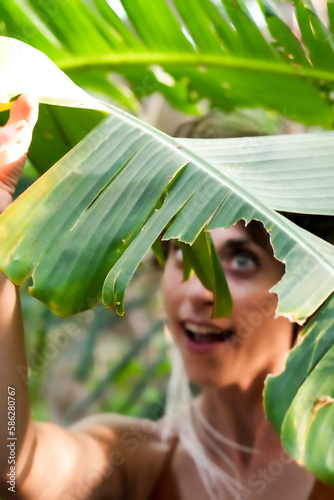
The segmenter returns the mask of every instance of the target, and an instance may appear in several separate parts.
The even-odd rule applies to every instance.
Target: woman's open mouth
[[[233,334],[233,332],[228,330],[222,330],[214,329],[210,326],[195,324],[196,323],[185,322],[183,325],[186,337],[186,344],[189,349],[198,351],[209,350],[228,340]]]

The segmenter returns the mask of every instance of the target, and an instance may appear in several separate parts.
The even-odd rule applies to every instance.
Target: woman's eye
[[[230,269],[237,271],[250,271],[255,269],[259,264],[259,259],[255,255],[248,253],[238,253],[231,257],[230,262]]]

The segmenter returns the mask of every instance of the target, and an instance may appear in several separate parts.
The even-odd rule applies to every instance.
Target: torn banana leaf
[[[262,220],[269,231],[276,257],[286,264],[286,273],[273,290],[279,295],[278,312],[301,322],[316,310],[334,290],[334,251],[332,246],[298,227],[274,211],[238,185],[225,173],[180,145],[173,139],[120,110],[111,107],[111,115],[9,207],[1,217],[0,256],[0,268],[18,285],[32,275],[34,283],[30,292],[60,315],[66,316],[93,306],[102,298],[106,306],[115,308],[119,312],[123,311],[124,292],[134,272],[148,250],[169,223],[165,236],[191,244],[204,228],[228,227],[241,218]],[[157,205],[165,193],[164,203]],[[305,134],[305,146],[310,138]]]

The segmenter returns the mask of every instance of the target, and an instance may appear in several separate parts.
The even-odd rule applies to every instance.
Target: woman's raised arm
[[[27,380],[20,376],[19,367],[26,366],[22,320],[19,296],[15,287],[0,273],[0,365],[1,369],[0,384],[1,411],[0,422],[0,440],[1,444],[0,455],[1,487],[10,485],[8,473],[16,471],[16,460],[26,439],[26,435],[29,418],[29,408]],[[5,126],[0,128],[0,212],[2,213],[10,203],[18,180],[25,162],[27,150],[31,141],[32,131],[37,119],[38,111],[38,104],[35,97],[27,95],[21,95],[13,105],[8,122]]]
[[[112,431],[113,426],[96,424],[94,420],[78,430],[67,430],[52,424],[31,422],[28,387],[23,327],[18,290],[0,273],[0,459],[0,495],[2,499],[47,500],[71,500],[81,498],[103,498],[107,488],[109,492],[108,498],[121,498],[123,487],[121,468],[113,468],[109,452],[118,446],[117,432]],[[10,202],[23,167],[38,113],[38,101],[31,95],[21,95],[12,107],[9,120],[5,126],[0,128],[0,212],[4,211]]]

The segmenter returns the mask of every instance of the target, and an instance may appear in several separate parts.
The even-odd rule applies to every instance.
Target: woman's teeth
[[[209,326],[195,324],[186,322],[184,326],[186,333],[190,339],[196,342],[201,343],[207,343],[220,342],[224,341],[228,339],[232,336],[232,331],[214,329],[213,327]]]

